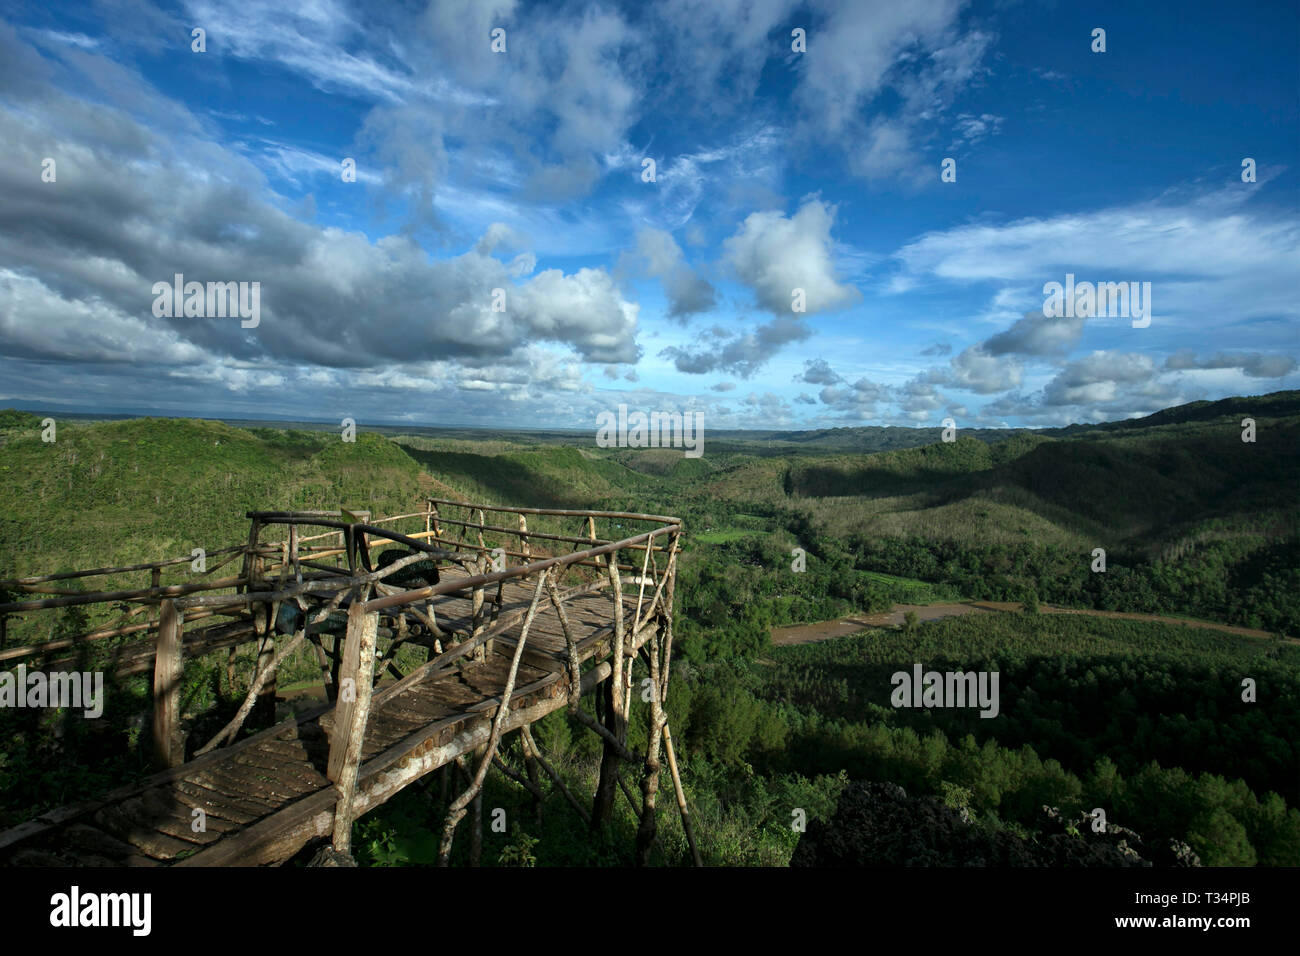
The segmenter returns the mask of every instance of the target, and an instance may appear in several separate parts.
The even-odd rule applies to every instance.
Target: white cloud
[[[807,201],[791,219],[776,211],[757,212],[748,216],[737,233],[723,243],[725,259],[741,281],[753,290],[761,307],[778,316],[791,314],[793,289],[804,290],[807,313],[813,313],[842,308],[858,300],[860,296],[856,289],[838,282],[834,271],[830,230],[834,220],[835,208],[815,199]]]

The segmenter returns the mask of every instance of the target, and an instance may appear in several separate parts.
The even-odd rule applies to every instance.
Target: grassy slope
[[[1296,449],[1300,444],[1300,415],[1273,417],[1259,412],[1257,443],[1243,443],[1236,414],[1207,416],[1175,422],[1168,416],[1142,428],[1093,428],[1066,439],[1022,434],[993,447],[963,436],[953,443],[871,455],[793,462],[784,481],[794,499],[803,499],[824,528],[984,542],[1022,538],[1074,547],[1142,538],[1153,555],[1213,527],[1226,534],[1292,529],[1297,485]]]
[[[186,420],[143,419],[92,425],[61,425],[54,443],[42,443],[37,432],[27,429],[6,432],[0,469],[0,559],[4,572],[22,574],[138,561],[185,554],[195,547],[214,548],[240,542],[247,534],[246,510],[357,507],[384,510],[411,503],[416,498],[418,465],[388,441],[362,433],[353,444],[326,433],[243,430],[217,423]]]

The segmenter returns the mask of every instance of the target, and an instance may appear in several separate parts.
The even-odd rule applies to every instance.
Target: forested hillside
[[[708,863],[785,864],[798,840],[791,811],[827,821],[846,779],[888,781],[959,807],[979,827],[1034,839],[1045,803],[1071,813],[1100,805],[1147,840],[1184,841],[1207,863],[1300,865],[1300,645],[1163,624],[1032,613],[1041,602],[1072,608],[1154,612],[1300,635],[1300,396],[1293,392],[1171,409],[1137,422],[975,436],[912,445],[894,433],[710,436],[699,460],[671,450],[599,449],[586,441],[359,430],[355,444],[331,432],[164,419],[59,423],[55,443],[41,441],[40,415],[0,411],[0,577],[176,556],[243,540],[248,509],[368,508],[379,514],[410,510],[428,495],[541,507],[624,509],[681,516],[688,532],[677,585],[677,644],[669,712]],[[121,713],[71,767],[29,727],[7,723],[0,765],[4,824],[146,769],[133,717]],[[769,628],[912,604],[964,600],[1023,601],[1027,612],[978,615],[795,647],[772,648]],[[889,676],[918,662],[929,668],[1000,671],[1003,709],[995,721],[964,711],[898,710],[890,705]],[[619,863],[631,816],[605,841],[591,841],[563,802],[548,807],[545,825],[486,854],[503,863]],[[370,863],[426,862],[437,813],[415,794],[405,794],[356,825],[363,856]],[[599,758],[597,745],[555,713],[538,730],[564,775],[588,790]],[[195,687],[188,706],[195,720],[236,691]],[[686,847],[666,821],[656,859],[678,863]],[[493,782],[488,798],[531,814],[521,795]],[[847,450],[866,440],[891,443],[891,449],[860,455]],[[1242,442],[1242,416],[1256,422],[1256,442]],[[1258,684],[1257,703],[1241,700],[1246,677]]]

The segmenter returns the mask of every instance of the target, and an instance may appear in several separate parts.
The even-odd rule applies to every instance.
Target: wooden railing
[[[335,786],[334,848],[347,852],[366,723],[373,704],[454,669],[466,657],[483,662],[497,638],[518,627],[487,743],[478,751],[467,789],[450,804],[440,854],[445,863],[457,824],[480,791],[489,766],[503,767],[497,752],[534,619],[545,606],[553,608],[563,633],[568,712],[603,738],[605,753],[591,817],[574,801],[583,818],[608,818],[619,761],[639,759],[627,746],[634,657],[644,659],[653,685],[637,856],[649,854],[662,742],[691,849],[699,862],[664,709],[671,660],[673,591],[682,523],[676,518],[641,513],[519,508],[429,498],[422,511],[374,519],[368,511],[250,512],[247,543],[206,553],[215,563],[180,583],[162,584],[164,569],[175,569],[193,557],[0,581],[0,587],[35,598],[0,604],[0,668],[35,659],[58,666],[57,652],[90,649],[112,638],[136,640],[106,655],[119,676],[153,671],[153,744],[156,763],[168,769],[184,762],[186,749],[178,711],[186,661],[226,647],[229,684],[239,646],[256,643],[256,663],[247,691],[232,720],[192,755],[197,758],[235,741],[253,712],[273,718],[276,674],[285,660],[309,641],[315,649],[329,703],[297,718],[303,721],[333,711],[326,776]],[[11,615],[44,615],[68,607],[84,607],[103,622],[83,633],[5,648],[3,622]],[[604,591],[611,595],[608,646],[585,673],[566,607],[574,598]],[[149,586],[85,592],[66,590],[65,581],[108,577],[115,584],[136,573],[149,573]],[[395,666],[396,651],[411,640],[428,648],[428,660],[404,674]],[[416,565],[435,579],[415,588],[389,579]],[[295,605],[291,639],[276,647],[281,607]],[[322,636],[332,618],[346,614],[346,631],[327,651]],[[506,584],[532,584],[530,601],[506,607]],[[602,686],[599,720],[579,707],[580,697]],[[454,599],[469,599],[468,617],[442,614]],[[541,759],[525,723],[522,730],[525,753]],[[403,552],[388,563],[373,551],[395,548]],[[386,669],[398,679],[379,690],[375,686]],[[216,578],[213,572],[238,564],[240,573]],[[428,772],[416,762],[396,775]],[[390,641],[381,658],[375,653],[380,637]],[[393,793],[411,781],[391,779]],[[187,638],[185,630],[198,621],[203,625]]]
[[[162,585],[162,573],[194,561],[189,557],[0,581],[0,587],[40,597],[0,604],[0,638],[9,615],[39,615],[67,607],[84,607],[107,621],[80,634],[6,647],[0,639],[0,669],[36,659],[53,668],[74,663],[76,658],[55,656],[116,638],[134,639],[106,655],[118,677],[153,672],[154,759],[162,766],[175,766],[185,759],[178,712],[185,661],[228,648],[228,673],[238,647],[256,641],[258,658],[251,685],[234,720],[194,755],[200,755],[235,738],[258,701],[272,714],[276,673],[284,659],[309,639],[315,644],[331,703],[336,703],[340,669],[355,658],[355,648],[336,645],[328,655],[318,635],[330,613],[357,608],[376,624],[376,634],[394,639],[379,668],[390,666],[396,646],[413,638],[431,642],[430,661],[417,669],[418,675],[436,671],[471,653],[481,660],[493,637],[533,613],[537,605],[503,616],[505,581],[537,579],[563,617],[563,602],[580,594],[636,587],[637,603],[629,634],[634,642],[670,594],[680,523],[672,517],[636,513],[518,508],[428,498],[425,510],[372,520],[367,511],[249,512],[250,532],[246,544],[208,552],[205,559],[217,559],[182,583]],[[384,581],[416,562],[433,560],[438,567],[460,569],[464,575],[421,589],[402,589]],[[277,611],[284,602],[302,600],[318,611],[279,652],[275,646]],[[446,628],[437,621],[436,598],[470,595],[472,612],[467,633]],[[62,582],[107,576],[117,580],[135,573],[148,573],[149,586],[85,592],[63,590]],[[372,550],[397,546],[413,553],[385,567],[375,568]],[[528,527],[528,518],[578,523],[578,535]],[[615,538],[614,533],[634,524],[654,526],[650,530]],[[207,624],[193,640],[185,640],[185,628],[199,621]],[[283,539],[263,540],[268,529],[284,527]],[[238,575],[213,576],[233,564],[241,565]],[[416,525],[407,533],[396,530],[403,522]]]

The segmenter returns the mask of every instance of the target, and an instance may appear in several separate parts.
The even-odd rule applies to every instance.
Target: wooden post
[[[168,599],[161,603],[154,662],[153,751],[155,763],[163,769],[179,766],[184,760],[183,738],[181,734],[179,709],[182,672],[182,646],[183,614],[175,609],[174,600]]]
[[[476,868],[480,866],[482,855],[483,827],[483,812],[482,791],[480,787],[471,802],[471,824],[469,866]],[[475,761],[481,760],[482,754],[486,752],[486,747],[475,749],[474,756]],[[472,780],[467,782],[472,784]]]
[[[592,804],[592,828],[597,829],[606,825],[612,817],[621,758],[616,748],[608,740],[603,740],[601,760],[598,781]],[[616,702],[618,696],[612,677],[601,683],[596,692],[596,701],[599,710],[598,715],[605,727],[617,735],[619,731],[619,723],[616,716]]]
[[[321,673],[322,684],[325,690],[327,701],[332,704],[336,702],[336,686],[333,681],[330,658],[325,650],[320,636],[314,632],[309,636]]]
[[[161,568],[155,565],[151,570],[151,588],[156,589],[160,587],[161,583]],[[161,605],[160,603],[155,622],[161,624]]]
[[[240,587],[240,591],[254,590],[252,585],[260,575],[261,566],[259,558],[255,556],[254,552],[258,545],[258,540],[260,535],[261,523],[260,519],[253,519],[251,525],[241,573],[241,577],[245,578],[245,584]]]
[[[484,598],[484,590],[483,585],[479,584],[472,589],[471,604],[471,637],[477,637],[482,629],[482,622]],[[488,652],[484,645],[479,645],[472,653],[473,661],[482,662],[486,660]],[[486,573],[487,565],[486,553],[480,552],[476,565],[476,573],[480,575]]]
[[[301,569],[299,563],[298,525],[292,523],[289,527],[289,545],[290,559],[292,563],[292,570],[297,583],[301,583],[302,579]]]
[[[611,675],[597,692],[602,706],[602,722],[620,743],[626,740],[627,714],[623,707],[624,697],[622,691],[624,681],[625,653],[624,612],[622,597],[622,583],[618,568],[618,552],[610,552],[607,569],[614,601],[614,629],[611,653]],[[600,828],[611,820],[615,798],[621,757],[616,747],[606,739],[603,744],[598,782],[593,801],[591,821],[593,828]]]
[[[532,786],[534,818],[535,825],[540,829],[543,825],[543,804],[541,793],[540,773],[537,761],[527,746],[523,743],[521,734],[521,750],[523,754],[527,776]]]
[[[332,839],[334,851],[349,854],[353,803],[371,702],[378,613],[365,614],[361,600],[355,600],[349,608],[343,672],[338,703],[335,708],[327,770],[327,777],[336,784],[337,798]]]
[[[638,866],[648,865],[650,852],[656,836],[656,800],[659,782],[660,762],[659,756],[663,730],[666,719],[660,702],[663,686],[661,675],[659,642],[653,637],[647,645],[653,691],[650,703],[650,713],[645,770],[642,783],[643,807],[637,831],[635,861]]]
[[[519,634],[486,745],[482,749],[483,756],[467,788],[449,807],[439,848],[439,865],[444,867],[449,864],[455,830],[467,807],[481,795],[481,790],[488,770],[496,756],[504,725],[509,714],[511,700],[529,632],[540,603],[544,585],[548,579],[548,571],[543,571],[538,579],[535,591]],[[471,864],[476,863],[473,845],[471,849]],[[481,802],[475,812],[481,822]]]

